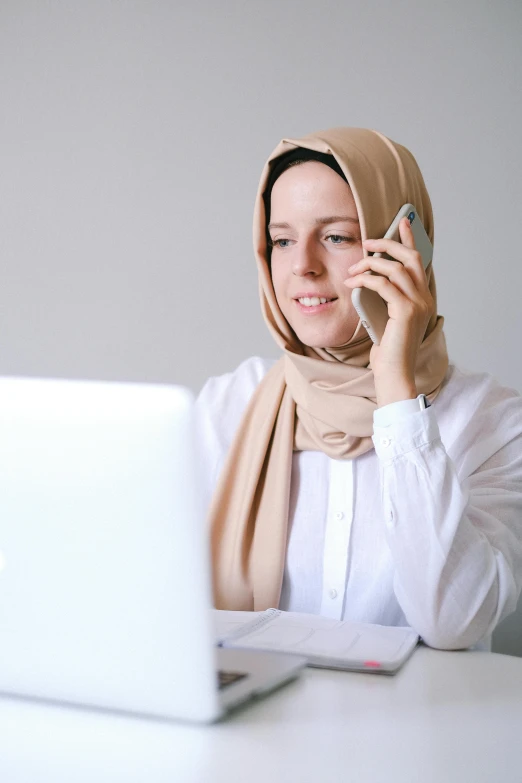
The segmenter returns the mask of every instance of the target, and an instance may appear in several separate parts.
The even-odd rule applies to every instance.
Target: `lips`
[[[301,308],[318,308],[329,304],[333,301],[337,299],[337,297],[328,296],[324,294],[311,292],[304,292],[293,298],[294,300]]]
[[[300,299],[294,299],[295,305],[300,313],[304,315],[312,315],[322,313],[330,310],[335,304],[337,298],[333,299],[324,297],[322,298],[315,296],[311,297],[303,297]]]

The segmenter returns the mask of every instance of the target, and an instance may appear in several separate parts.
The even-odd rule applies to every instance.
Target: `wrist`
[[[392,382],[388,379],[380,384],[376,381],[376,391],[377,407],[381,408],[389,404],[410,399],[417,399],[418,392],[414,381],[408,380],[403,380],[396,382]]]

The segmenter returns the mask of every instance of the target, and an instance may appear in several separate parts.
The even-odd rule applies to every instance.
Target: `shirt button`
[[[335,519],[338,520],[342,520],[344,517],[344,513],[342,512],[337,512],[335,515]]]
[[[331,589],[329,592],[329,596],[332,600],[336,598],[338,593],[336,589]]]
[[[392,442],[390,438],[382,438],[381,441],[381,445],[386,448],[387,447],[389,447],[391,443]]]

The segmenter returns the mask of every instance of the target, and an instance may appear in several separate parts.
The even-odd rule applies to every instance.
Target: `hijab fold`
[[[375,384],[369,358],[372,342],[360,321],[349,343],[337,348],[311,348],[301,343],[279,309],[271,280],[266,231],[267,223],[264,196],[274,166],[281,165],[280,157],[298,147],[333,156],[350,187],[357,207],[362,239],[383,236],[403,203],[413,203],[433,244],[433,220],[430,200],[420,171],[410,151],[376,131],[358,128],[337,128],[296,139],[282,139],[265,164],[258,189],[254,215],[254,248],[257,262],[262,310],[268,329],[284,353],[259,384],[247,408],[226,459],[210,509],[214,594],[216,608],[255,611],[278,606],[284,572],[287,544],[292,452],[308,450],[322,451],[333,459],[354,459],[372,449],[373,413],[376,408]],[[448,364],[442,317],[437,315],[436,305],[418,354],[415,376],[417,390],[433,400],[440,390]],[[431,263],[427,270],[429,289],[436,303],[435,281]]]

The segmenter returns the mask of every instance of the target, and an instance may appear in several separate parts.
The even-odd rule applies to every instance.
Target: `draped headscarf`
[[[372,343],[360,320],[348,344],[334,348],[311,348],[300,342],[279,309],[271,279],[264,195],[280,157],[299,147],[333,156],[350,187],[357,207],[362,239],[382,237],[403,204],[413,203],[433,245],[434,236],[432,208],[423,177],[411,152],[375,130],[356,128],[336,128],[295,139],[283,139],[271,154],[263,170],[256,199],[254,215],[254,249],[257,262],[262,310],[267,326],[283,354],[258,385],[248,405],[227,456],[210,508],[212,558],[215,606],[222,609],[261,610],[279,605],[286,556],[292,459],[293,451],[316,450],[336,459],[353,459],[372,449],[373,413],[376,408],[374,377],[369,361]],[[430,290],[436,306],[418,353],[415,377],[417,390],[433,400],[441,388],[448,364],[442,317],[437,315],[435,281],[431,263],[426,270]]]

